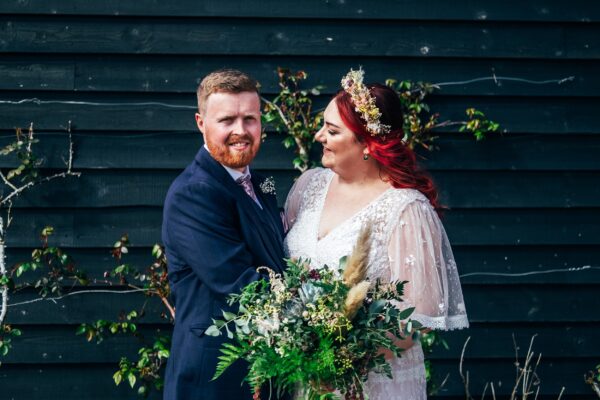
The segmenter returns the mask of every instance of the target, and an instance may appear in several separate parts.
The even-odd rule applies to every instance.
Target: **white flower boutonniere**
[[[276,195],[276,191],[274,178],[271,176],[265,179],[259,186],[261,190],[264,194],[267,194]]]

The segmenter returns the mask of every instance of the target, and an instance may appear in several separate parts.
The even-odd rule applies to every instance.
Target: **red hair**
[[[379,135],[373,136],[366,129],[364,120],[356,113],[354,104],[350,96],[346,91],[342,90],[334,97],[343,122],[356,136],[359,141],[366,144],[370,156],[377,161],[381,169],[390,180],[393,187],[398,188],[407,188],[416,189],[426,196],[431,204],[436,210],[440,208],[437,191],[433,182],[427,173],[418,166],[414,152],[403,143],[403,117],[400,99],[394,90],[386,86],[378,84],[367,85],[381,114],[380,123],[391,126],[391,131],[384,136]]]

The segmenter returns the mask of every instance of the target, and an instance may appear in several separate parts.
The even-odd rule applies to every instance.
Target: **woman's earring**
[[[363,156],[363,160],[367,161],[369,159],[369,155],[366,153],[364,153]]]

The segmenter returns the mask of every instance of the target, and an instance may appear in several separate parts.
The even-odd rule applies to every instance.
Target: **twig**
[[[469,336],[466,340],[463,346],[461,353],[459,368],[459,373],[462,379],[465,389],[465,395],[467,400],[469,400],[473,399],[470,393],[469,388],[469,381],[468,372],[467,370],[466,377],[463,373],[463,368],[464,356],[466,349],[467,345],[471,338],[471,336]]]
[[[4,249],[5,251],[4,236],[4,229],[2,217],[0,215],[0,277],[5,276],[6,272],[5,260],[5,256]],[[0,311],[0,326],[2,326],[5,317],[7,312],[8,304],[8,288],[6,285],[2,285],[1,289],[2,293],[2,299]]]
[[[4,183],[12,189],[15,190],[17,190],[17,187],[8,180],[4,174],[0,171],[0,176]]]
[[[270,106],[277,110],[277,111],[285,125],[288,129],[291,129],[290,123],[289,122],[285,117],[282,110],[276,105],[265,98],[261,96],[261,100],[268,104]]]
[[[481,400],[484,400],[489,384],[489,382],[486,382],[486,383],[483,390],[481,398]]]
[[[65,171],[67,172],[58,173],[54,175],[50,176],[44,178],[34,182],[30,182],[18,188],[11,193],[0,201],[0,206],[7,202],[12,198],[19,195],[26,189],[30,188],[39,184],[45,183],[52,180],[59,178],[65,178],[68,176],[74,176],[79,177],[82,173],[76,172]]]
[[[69,119],[68,124],[67,130],[69,137],[69,157],[67,165],[67,172],[71,172],[72,170],[73,156],[74,153],[73,148],[72,131],[71,126],[72,128],[72,123]]]

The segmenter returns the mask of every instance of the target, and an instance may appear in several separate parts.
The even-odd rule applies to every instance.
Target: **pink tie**
[[[257,205],[262,208],[262,207],[259,202],[254,191],[251,181],[251,177],[248,175],[244,175],[236,180],[236,184],[237,182],[251,198],[255,201]]]

